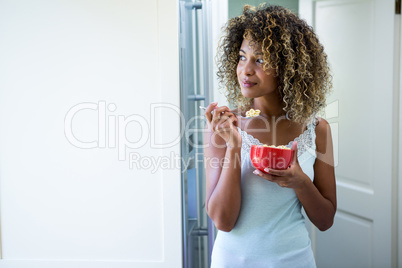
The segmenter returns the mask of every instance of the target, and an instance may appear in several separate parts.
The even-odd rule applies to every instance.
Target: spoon
[[[245,117],[235,112],[230,112],[237,116],[244,119],[251,119],[254,117]],[[199,106],[201,109],[206,110],[206,107],[200,106]]]

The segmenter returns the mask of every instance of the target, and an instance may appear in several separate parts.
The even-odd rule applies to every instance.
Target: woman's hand
[[[304,184],[309,178],[302,170],[299,164],[297,156],[297,141],[294,141],[292,145],[293,155],[292,161],[289,168],[284,170],[267,169],[263,170],[268,173],[265,173],[256,169],[253,173],[263,178],[276,183],[280,186],[288,188],[298,189],[302,188]]]
[[[240,134],[237,128],[238,120],[236,116],[232,113],[228,107],[224,106],[218,107],[216,102],[212,103],[206,108],[205,113],[208,123],[208,127],[216,134],[218,135],[226,142],[227,146],[234,148],[236,147],[240,147],[242,139]]]

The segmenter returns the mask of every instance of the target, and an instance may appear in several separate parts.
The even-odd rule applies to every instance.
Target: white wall
[[[217,73],[217,69],[216,58],[217,50],[219,43],[219,41],[223,33],[222,28],[228,20],[228,0],[221,0],[217,1],[212,1],[212,41],[213,65],[213,89],[214,87],[213,93],[213,97],[211,103],[217,101],[219,106],[228,105],[228,103],[222,89],[219,86],[216,73]]]
[[[170,161],[171,157],[180,155],[179,141],[166,148],[155,148],[151,142],[164,143],[175,140],[179,134],[179,118],[173,109],[161,108],[151,110],[153,103],[167,103],[174,106],[179,106],[178,15],[177,0],[142,1],[104,0],[57,1],[49,0],[1,0],[0,5],[0,128],[1,267],[57,267],[111,267],[181,267],[181,225],[180,166]],[[152,161],[159,161],[159,168],[151,165]]]

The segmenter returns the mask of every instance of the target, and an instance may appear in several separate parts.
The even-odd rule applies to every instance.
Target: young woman
[[[316,267],[308,233],[301,210],[302,205],[312,223],[323,232],[332,226],[336,208],[336,191],[332,139],[328,122],[316,116],[325,105],[325,99],[332,86],[326,55],[312,28],[290,11],[282,7],[261,5],[257,8],[246,5],[241,16],[235,17],[228,22],[219,49],[218,76],[226,90],[228,100],[237,107],[234,111],[212,102],[206,109],[207,127],[205,138],[206,188],[206,211],[219,229],[212,254],[212,268],[253,267]],[[262,172],[253,167],[250,157],[251,144],[285,145],[294,151],[292,162],[286,170],[266,170]],[[261,110],[261,115],[247,120],[232,113],[242,114],[251,108]]]

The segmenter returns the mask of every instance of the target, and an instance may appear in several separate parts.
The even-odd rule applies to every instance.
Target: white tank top
[[[253,144],[263,144],[244,131],[238,128],[242,138],[241,161],[242,165],[241,176],[242,201],[239,217],[232,231],[228,232],[218,231],[212,254],[212,268],[248,268],[270,267],[277,268],[316,267],[308,232],[305,226],[304,218],[301,212],[301,204],[293,189],[283,188],[276,184],[253,174],[254,169],[250,157],[250,149]],[[303,172],[307,174],[312,181],[314,177],[314,171],[313,166],[316,158],[315,129],[314,120],[307,125],[307,129],[297,138],[298,144],[298,159]],[[291,149],[292,140],[287,146]]]

